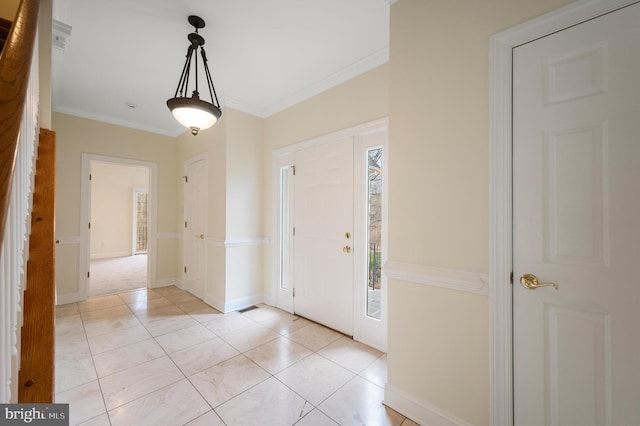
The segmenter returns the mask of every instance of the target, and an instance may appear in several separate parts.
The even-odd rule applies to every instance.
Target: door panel
[[[353,215],[353,138],[349,137],[295,152],[294,205],[294,285],[295,289],[294,308],[296,313],[348,334],[353,335],[353,254],[352,250]]]
[[[185,171],[187,178],[184,191],[184,210],[186,224],[184,235],[184,261],[186,270],[184,274],[186,289],[201,299],[204,295],[204,286],[206,279],[206,220],[207,192],[206,188],[207,166],[205,157],[200,157],[195,159],[189,160],[185,163]]]
[[[640,258],[640,227],[636,224],[640,213],[640,121],[637,116],[640,97],[640,5],[636,4],[517,48],[514,52],[514,164],[514,278],[513,299],[514,321],[514,403],[515,425],[560,424],[591,425],[614,424],[640,424],[640,407],[637,403],[640,384],[640,370],[635,366],[640,356],[640,342],[634,329],[640,322],[640,287],[635,284],[635,268]],[[546,286],[533,290],[525,289],[518,279],[526,273],[535,274],[541,283],[555,283],[560,287]]]

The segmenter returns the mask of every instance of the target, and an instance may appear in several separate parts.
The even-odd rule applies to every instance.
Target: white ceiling
[[[54,49],[53,72],[53,109],[57,111],[168,135],[175,136],[186,130],[172,118],[165,101],[173,97],[184,62],[188,45],[187,34],[194,30],[186,20],[189,15],[198,15],[206,21],[206,27],[198,31],[206,40],[205,47],[215,88],[222,105],[265,118],[273,114],[388,61],[389,53],[389,0],[54,0],[54,19],[72,27],[64,50]],[[127,107],[126,102],[136,103],[138,108]]]

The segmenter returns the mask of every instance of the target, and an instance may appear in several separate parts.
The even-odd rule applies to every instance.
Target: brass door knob
[[[197,238],[204,239],[204,234],[198,234],[194,236]]]
[[[343,252],[346,253],[350,253],[351,249],[351,247],[350,246],[347,246],[343,247]]]
[[[529,290],[533,290],[539,288],[539,287],[552,286],[557,290],[560,287],[554,283],[540,283],[535,275],[531,274],[525,274],[521,276],[520,281],[524,288]]]

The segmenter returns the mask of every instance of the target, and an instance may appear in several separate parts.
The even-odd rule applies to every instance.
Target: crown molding
[[[371,55],[337,72],[332,75],[305,88],[275,103],[268,107],[263,108],[248,104],[236,99],[224,97],[225,106],[263,118],[266,118],[284,110],[349,80],[388,62],[389,60],[389,48],[385,47]]]
[[[266,117],[270,116],[292,106],[332,88],[353,78],[389,61],[389,48],[388,46],[361,60],[306,88],[276,103],[266,110]]]
[[[89,113],[71,108],[57,106],[53,108],[53,111],[82,118],[88,119],[105,123],[134,129],[163,135],[172,137],[176,137],[188,130],[184,128],[176,132],[165,128],[161,129],[156,127],[141,125],[141,124],[118,119],[113,117]]]

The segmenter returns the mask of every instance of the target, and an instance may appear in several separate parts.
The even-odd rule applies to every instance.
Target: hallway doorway
[[[81,223],[87,223],[86,228],[81,226],[80,247],[80,300],[84,300],[88,296],[99,296],[149,287],[155,281],[155,233],[157,164],[147,162],[89,154],[82,154],[82,174],[87,178],[82,180],[81,191]]]
[[[89,296],[103,295],[147,287],[147,201],[150,172],[149,167],[98,161],[91,161],[90,188],[90,275]]]

